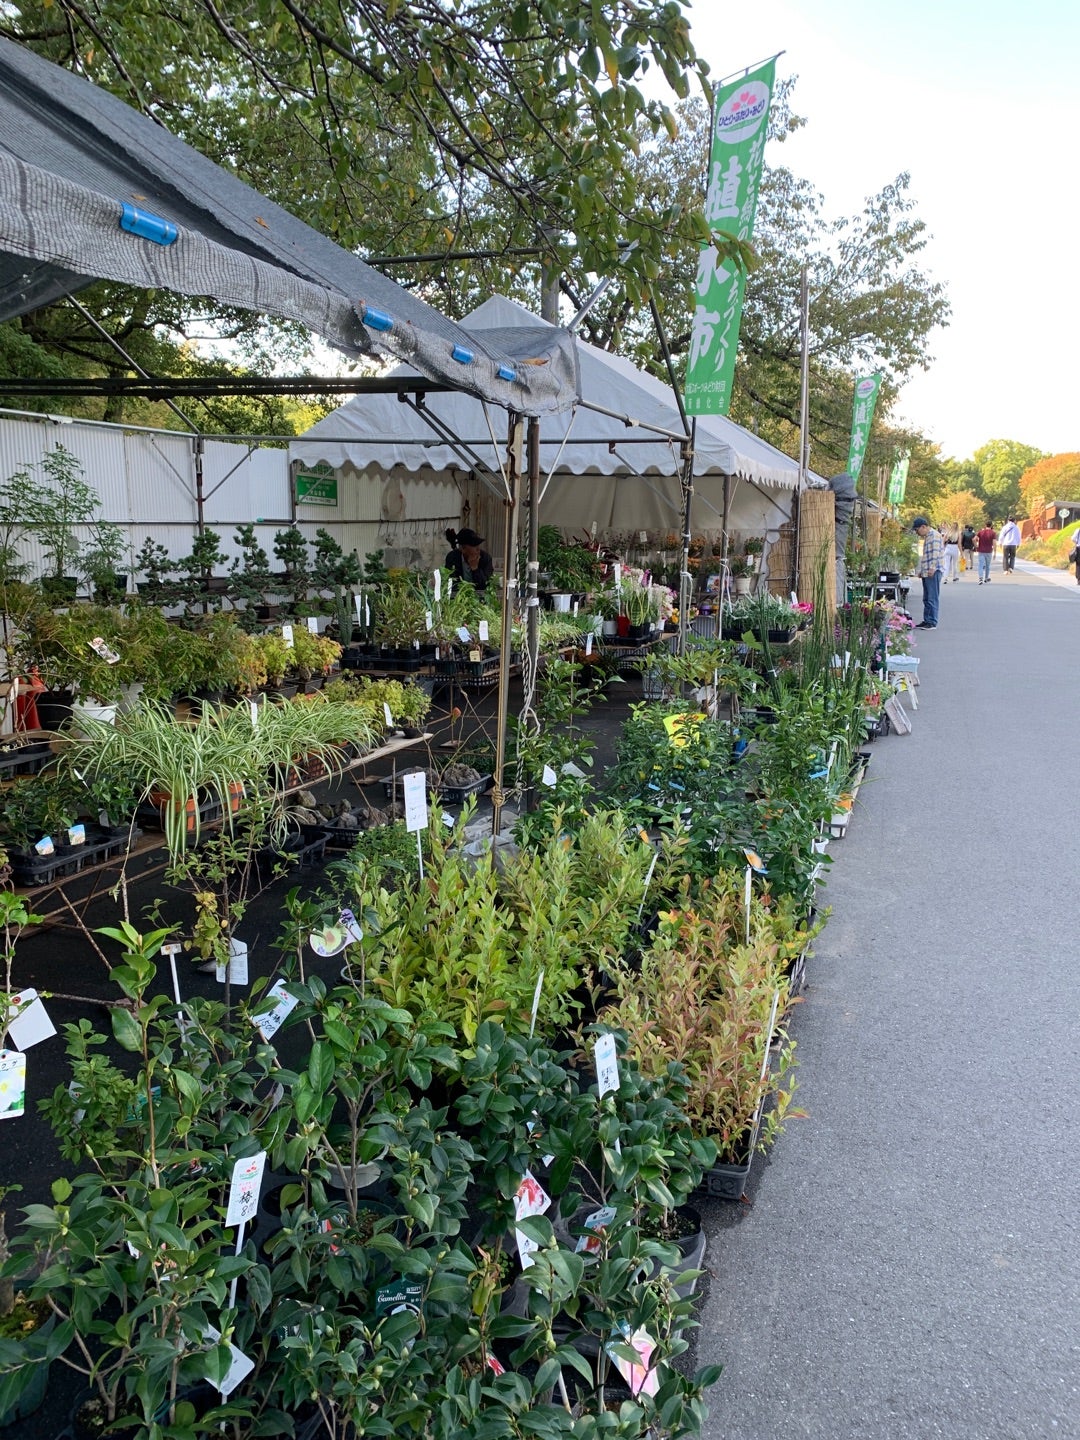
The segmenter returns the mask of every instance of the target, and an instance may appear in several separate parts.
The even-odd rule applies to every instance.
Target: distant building
[[[1039,531],[1056,530],[1064,528],[1080,520],[1080,501],[1072,500],[1056,500],[1048,502],[1041,513],[1039,527]],[[1068,512],[1063,516],[1060,512]]]

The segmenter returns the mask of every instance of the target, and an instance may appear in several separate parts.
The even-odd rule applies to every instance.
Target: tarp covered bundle
[[[21,315],[103,278],[141,287],[160,287],[298,321],[352,356],[384,354],[409,363],[419,374],[529,416],[556,412],[575,404],[579,383],[574,339],[565,329],[502,329],[480,338],[459,326],[112,95],[11,41],[0,39],[0,321]],[[135,231],[120,228],[125,207],[151,217],[149,224],[134,216]]]

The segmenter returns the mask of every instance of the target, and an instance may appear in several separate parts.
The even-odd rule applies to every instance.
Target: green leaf
[[[142,1049],[142,1031],[134,1015],[126,1007],[114,1007],[111,1011],[111,1021],[113,1034],[118,1044],[124,1049],[132,1053],[140,1053]]]

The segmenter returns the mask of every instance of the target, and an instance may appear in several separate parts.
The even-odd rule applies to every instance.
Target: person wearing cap
[[[912,523],[912,528],[919,536],[922,543],[922,549],[917,572],[922,581],[923,597],[923,619],[916,628],[936,628],[938,623],[938,612],[941,578],[944,568],[944,546],[941,535],[933,528],[925,517],[917,516]]]
[[[445,567],[454,578],[471,582],[479,593],[483,593],[494,573],[492,556],[483,549],[484,539],[470,528],[464,528],[459,531],[446,530],[446,537],[452,547],[445,560]]]

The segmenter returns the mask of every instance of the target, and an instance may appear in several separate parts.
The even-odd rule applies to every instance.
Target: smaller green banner
[[[888,504],[893,505],[899,505],[903,503],[910,460],[910,452],[906,451],[898,454],[891,473],[888,491]]]
[[[856,377],[850,446],[849,451],[848,472],[857,483],[859,479],[872,426],[875,407],[882,379],[881,372],[875,372],[872,376]]]
[[[336,472],[333,467],[326,462],[320,462],[296,474],[296,498],[298,503],[334,506],[338,505],[338,485]]]

